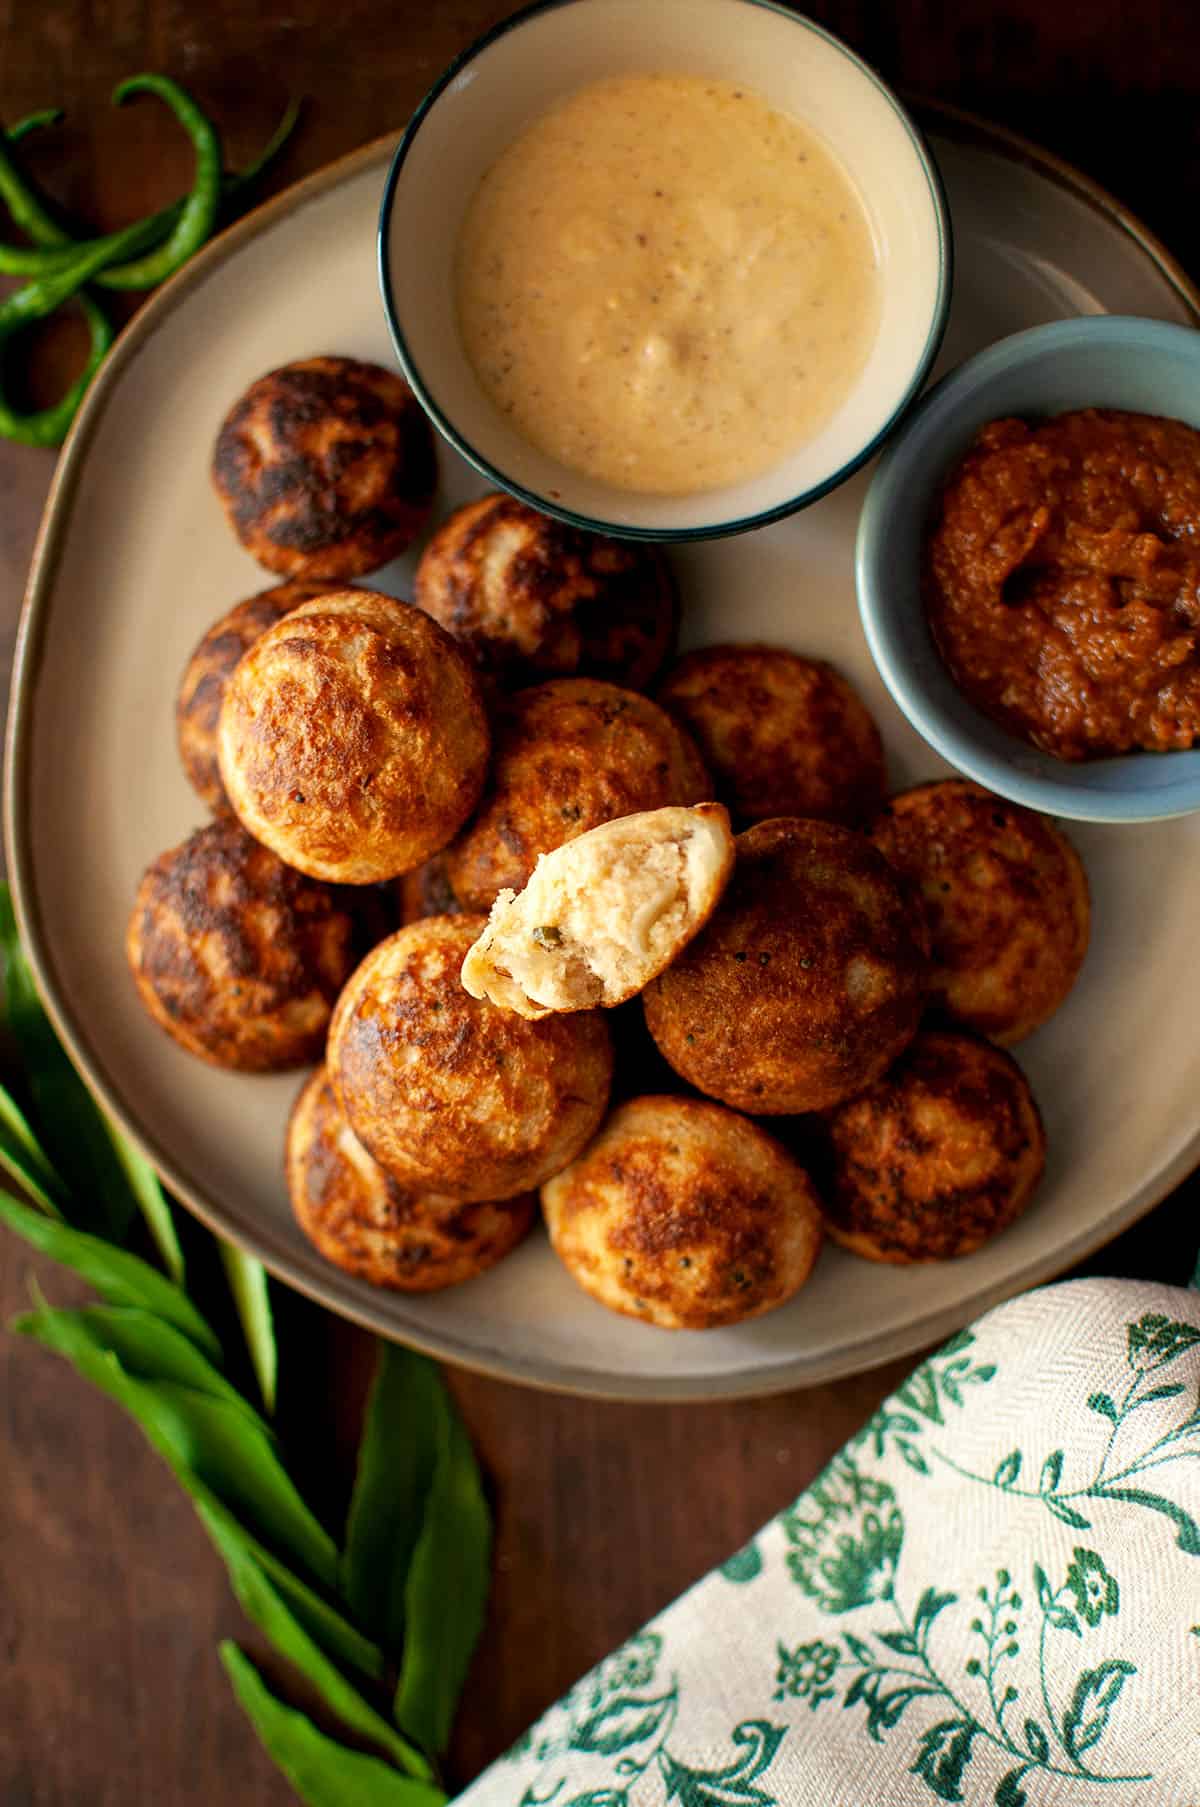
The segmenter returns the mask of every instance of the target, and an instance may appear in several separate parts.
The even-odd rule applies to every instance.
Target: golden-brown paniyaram
[[[612,1047],[603,1015],[595,1010],[531,1021],[466,993],[460,977],[463,960],[484,926],[483,917],[430,917],[404,927],[372,950],[349,981],[338,1003],[329,1035],[328,1066],[340,1102],[358,1139],[395,1179],[408,1187],[462,1200],[507,1198],[534,1187],[572,1160],[596,1130],[606,1110],[612,1074]]]
[[[858,827],[868,823],[884,797],[885,771],[882,741],[874,719],[852,685],[832,665],[771,645],[745,643],[708,646],[689,652],[672,667],[656,691],[657,700],[690,731],[714,780],[715,793],[741,825],[782,815],[816,818]]]
[[[285,577],[342,580],[375,571],[403,552],[428,519],[437,476],[432,430],[417,400],[401,377],[378,365],[340,356],[315,356],[274,369],[255,381],[229,412],[218,433],[212,464],[213,482],[228,519],[241,544],[264,567]]]
[[[865,837],[845,828],[811,820],[780,818],[755,825],[737,837],[735,871],[717,910],[704,930],[642,994],[648,1027],[672,1067],[699,1089],[751,1114],[786,1115],[822,1109],[863,1088],[886,1069],[916,1032],[924,1000],[926,968],[920,923],[890,866]]]
[[[1076,850],[1053,823],[964,779],[948,779],[918,786],[891,798],[870,831],[875,845],[921,896],[931,937],[930,993],[941,1016],[1005,1045],[1018,1042],[1047,1020],[1062,1004],[1077,979],[1090,939],[1090,904],[1087,876]]]
[[[501,1202],[460,1203],[408,1190],[389,1177],[358,1142],[338,1104],[323,1066],[306,1081],[289,1118],[286,1149],[286,1175],[294,1216],[307,1237],[330,1263],[371,1284],[403,1292],[430,1292],[462,1283],[496,1264],[520,1242],[530,1228],[537,1210],[536,1196],[530,1192]]]
[[[885,1076],[829,1114],[827,1125],[831,1155],[831,1176],[823,1191],[823,1206],[830,1237],[855,1253],[879,1262],[902,1264],[942,1260],[970,1254],[1014,1222],[1029,1204],[1045,1165],[1045,1134],[1029,1084],[1012,1057],[987,1042],[960,1033],[922,1032]]]
[[[432,915],[461,914],[463,908],[453,891],[446,872],[444,854],[438,853],[394,882],[394,892],[400,924],[404,925]]]
[[[674,644],[679,604],[670,570],[659,548],[594,534],[550,518],[509,495],[494,492],[458,508],[438,528],[424,550],[414,578],[414,598],[470,651],[485,678],[510,688],[558,676],[589,675],[637,690],[645,687],[660,668]]]
[[[364,884],[392,878],[417,866],[444,846],[466,819],[480,792],[487,764],[489,735],[479,682],[469,662],[450,636],[416,607],[366,590],[344,590],[303,603],[259,638],[240,661],[226,687],[218,728],[220,771],[230,800],[243,825],[293,867],[332,882]]]
[[[489,910],[501,889],[523,890],[539,857],[601,823],[636,812],[704,801],[710,797],[710,780],[689,737],[658,705],[632,691],[593,679],[559,679],[523,690],[501,700],[492,719],[496,742],[486,788],[474,818],[446,851],[446,869],[453,891],[468,909]]]
[[[621,1105],[578,1160],[542,1187],[542,1204],[553,1247],[576,1281],[599,1302],[613,1310],[668,1329],[704,1329],[737,1323],[776,1308],[796,1293],[810,1275],[823,1239],[817,1196],[806,1172],[773,1137],[743,1116],[711,1101],[669,1096],[643,1096]]]
[[[245,652],[267,631],[299,604],[329,592],[330,584],[323,580],[298,579],[268,588],[242,601],[216,621],[197,645],[186,667],[177,696],[176,711],[177,745],[186,776],[201,799],[215,814],[233,814],[219,771],[217,733],[220,710],[228,680]]]
[[[604,823],[542,857],[522,892],[501,891],[484,931],[463,962],[462,977],[467,991],[534,1020],[553,1012],[617,1006],[636,995],[683,950],[710,918],[733,869],[734,845],[727,811],[715,803],[637,813]]]
[[[141,882],[128,927],[126,952],[141,1001],[153,1019],[185,1049],[216,1065],[252,1072],[303,1065],[320,1056],[335,1000],[364,949],[357,897],[291,870],[229,818],[200,829],[151,864]]]

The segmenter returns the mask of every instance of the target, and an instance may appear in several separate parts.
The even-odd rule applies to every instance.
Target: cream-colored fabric
[[[461,1798],[470,1807],[823,1807],[927,1807],[944,1800],[998,1807],[1200,1807],[1200,1295],[1164,1287],[1084,1280],[1043,1289],[997,1308],[919,1367],[791,1508],[584,1679]]]

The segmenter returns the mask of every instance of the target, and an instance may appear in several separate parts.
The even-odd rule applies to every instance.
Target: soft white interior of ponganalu
[[[522,893],[501,892],[478,950],[488,968],[485,983],[493,1001],[516,1008],[526,1000],[550,1010],[585,1008],[616,1001],[640,989],[669,960],[698,917],[708,910],[724,864],[727,840],[722,828],[682,810],[657,812],[676,819],[649,832],[644,817],[611,824],[543,857]]]

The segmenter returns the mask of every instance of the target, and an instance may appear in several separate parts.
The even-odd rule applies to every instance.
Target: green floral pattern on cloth
[[[462,1797],[472,1807],[922,1807],[940,1801],[1019,1807],[1200,1807],[1200,1295],[1126,1282],[1079,1281],[1041,1290],[996,1309],[920,1365],[790,1508],[582,1681]]]

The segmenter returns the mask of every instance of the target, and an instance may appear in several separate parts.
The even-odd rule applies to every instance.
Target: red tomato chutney
[[[1200,745],[1200,432],[1177,421],[1118,411],[1084,409],[1037,423],[1005,418],[986,425],[944,483],[927,530],[923,575],[925,607],[936,644],[958,686],[976,706],[1010,730],[1064,761],[1096,758],[1135,750],[1168,751]]]

